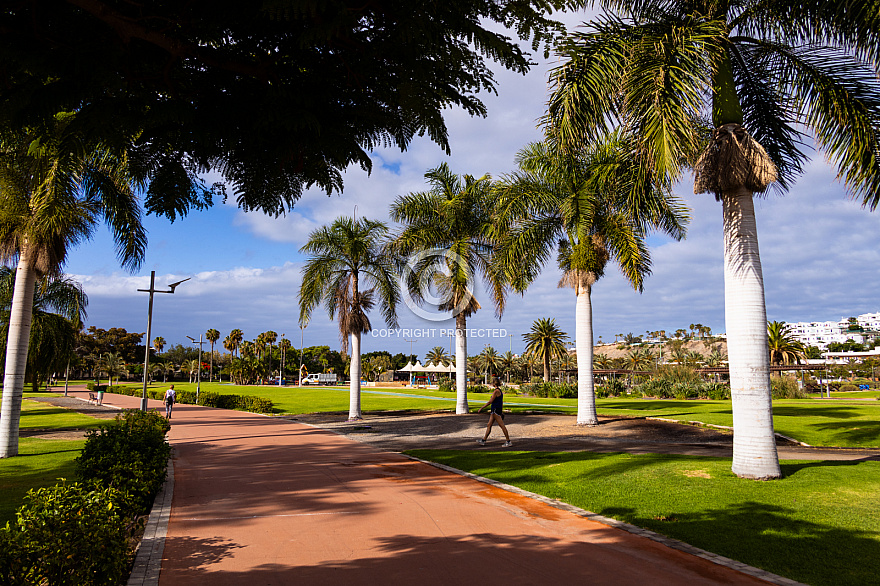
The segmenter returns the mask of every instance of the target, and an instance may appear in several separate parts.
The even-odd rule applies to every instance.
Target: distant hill
[[[726,340],[712,338],[716,341],[700,340],[696,340],[686,341],[683,346],[686,351],[694,351],[698,352],[704,356],[708,356],[711,352],[713,347],[718,347],[723,354],[727,355],[727,345]],[[594,355],[599,354],[604,354],[610,359],[625,357],[634,349],[641,345],[632,345],[628,346],[620,343],[612,343],[594,346]],[[668,340],[662,344],[664,357],[669,360],[671,350],[672,346]],[[657,343],[643,346],[650,346],[656,354],[658,350]]]

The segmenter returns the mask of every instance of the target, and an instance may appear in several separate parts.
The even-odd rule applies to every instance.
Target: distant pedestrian
[[[508,431],[503,421],[503,394],[500,387],[500,383],[496,380],[494,383],[494,388],[493,393],[488,402],[478,409],[480,413],[486,406],[490,407],[490,415],[486,431],[483,438],[476,441],[481,445],[485,445],[492,429],[494,423],[498,424],[502,430],[506,439],[502,447],[509,447],[512,445]]]
[[[173,406],[175,402],[176,398],[176,394],[173,383],[166,392],[164,396],[164,400],[166,413],[166,418],[170,420],[172,413]]]

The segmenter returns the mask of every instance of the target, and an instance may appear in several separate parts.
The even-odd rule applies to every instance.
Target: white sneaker
[[[479,439],[477,440],[476,440],[479,445],[485,445],[486,443],[487,442],[483,439]]]
[[[512,446],[512,442],[508,440],[503,445],[503,447],[510,447]]]

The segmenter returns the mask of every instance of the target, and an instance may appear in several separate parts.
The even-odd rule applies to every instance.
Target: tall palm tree
[[[650,255],[644,241],[649,228],[657,228],[678,239],[682,238],[687,217],[681,204],[664,188],[660,188],[641,176],[632,139],[613,132],[596,143],[583,146],[576,151],[566,151],[553,135],[545,143],[532,143],[517,154],[520,171],[503,182],[498,224],[505,234],[499,263],[517,291],[523,291],[536,277],[555,249],[563,277],[559,285],[573,287],[576,294],[576,348],[578,367],[578,425],[598,425],[593,377],[592,287],[603,274],[609,261],[613,259],[634,288],[641,291],[644,278],[650,271]]]
[[[806,129],[830,161],[834,162],[851,195],[873,210],[880,201],[880,83],[877,73],[880,42],[876,3],[769,1],[604,0],[603,6],[615,10],[576,34],[565,45],[562,65],[552,74],[553,87],[547,121],[562,133],[570,147],[590,142],[611,124],[621,124],[640,137],[645,169],[677,181],[688,165],[695,169],[695,193],[712,192],[721,203],[724,226],[725,305],[733,404],[734,436],[733,472],[742,477],[759,479],[780,477],[773,427],[764,293],[753,198],[775,180],[781,191],[792,186],[807,157],[801,132]],[[712,130],[702,122],[711,117]]]
[[[495,198],[492,193],[492,183],[489,176],[475,178],[471,175],[457,176],[444,163],[425,174],[431,190],[398,197],[391,207],[391,218],[405,225],[390,248],[404,262],[408,262],[404,275],[404,281],[410,295],[416,303],[425,303],[432,290],[438,292],[441,299],[435,309],[451,312],[456,324],[456,414],[468,414],[467,391],[467,319],[482,307],[473,293],[475,275],[480,274],[495,305],[497,317],[503,312],[505,296],[503,280],[493,267],[495,240],[493,233],[493,209]]]
[[[284,374],[284,365],[286,354],[291,348],[292,344],[290,340],[283,337],[279,343],[279,348],[281,352],[281,357],[280,376],[283,380]]]
[[[233,358],[234,356],[234,352],[236,348],[236,344],[233,340],[231,334],[225,337],[223,343],[223,347],[228,351]]]
[[[501,365],[501,355],[491,346],[486,346],[478,356],[482,368],[485,374],[485,384],[490,384],[490,380],[489,377],[497,374]]]
[[[268,372],[271,373],[272,371],[272,348],[277,340],[277,333],[270,330],[262,334],[264,342],[268,345],[268,359],[269,357]]]
[[[79,283],[67,277],[43,277],[35,286],[26,373],[34,391],[38,390],[41,381],[45,381],[52,372],[64,369],[74,353],[79,327],[85,318],[88,299]],[[4,368],[5,348],[8,334],[12,301],[14,296],[15,271],[3,265],[0,269],[0,368]]]
[[[242,330],[237,328],[230,331],[229,337],[228,337],[232,346],[232,350],[233,354],[238,354],[239,349],[244,339]]]
[[[447,353],[444,347],[440,346],[433,347],[426,355],[425,358],[426,363],[430,362],[437,365],[447,366],[453,363],[452,357]]]
[[[210,362],[209,381],[213,382],[213,365],[214,347],[215,343],[219,340],[220,336],[220,332],[215,329],[211,328],[206,331],[205,338],[210,343],[211,347]]]
[[[361,334],[372,329],[366,313],[378,302],[380,311],[388,327],[397,327],[396,308],[400,298],[399,290],[392,263],[382,251],[389,233],[386,225],[376,221],[339,217],[332,224],[311,232],[308,242],[299,251],[309,255],[303,270],[302,284],[300,290],[300,324],[306,323],[315,307],[323,302],[331,320],[338,316],[342,352],[346,354],[351,347],[349,420],[361,419]],[[362,280],[370,289],[362,289]]]
[[[162,337],[155,337],[152,344],[157,354],[160,354],[164,348],[166,344],[166,340]]]
[[[34,288],[39,277],[59,274],[69,249],[92,235],[101,219],[109,226],[115,240],[117,256],[124,267],[135,271],[145,255],[146,234],[142,224],[135,183],[129,174],[124,156],[117,156],[104,146],[90,143],[86,137],[74,130],[74,114],[67,113],[56,116],[54,126],[47,135],[25,130],[0,136],[0,262],[17,261],[15,291],[10,311],[10,324],[7,342],[2,405],[0,409],[0,457],[17,456],[21,405],[32,319]]]
[[[792,335],[792,326],[784,322],[772,321],[767,324],[768,336],[769,359],[771,364],[778,365],[799,364],[805,353],[805,345]]]
[[[547,318],[542,318],[533,322],[530,331],[522,335],[526,343],[525,350],[526,355],[533,355],[538,357],[542,360],[544,381],[549,383],[551,371],[551,358],[560,356],[566,352],[565,343],[570,337],[556,325],[555,319]]]
[[[510,381],[510,374],[516,369],[517,365],[518,359],[510,350],[501,354],[499,366],[502,373],[506,374],[508,384]]]

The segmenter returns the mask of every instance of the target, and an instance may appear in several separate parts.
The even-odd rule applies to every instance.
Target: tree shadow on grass
[[[815,429],[827,433],[830,437],[830,443],[837,445],[857,445],[861,447],[880,447],[880,421],[857,420],[859,421],[852,421],[817,423],[810,425]]]
[[[640,517],[633,509],[609,508],[596,512],[647,528],[721,555],[800,581],[817,586],[861,585],[875,583],[880,575],[880,533],[873,531],[853,530],[791,518],[792,510],[783,507],[752,502],[748,502],[721,509],[711,509],[698,513],[679,514],[672,511],[661,519]]]

